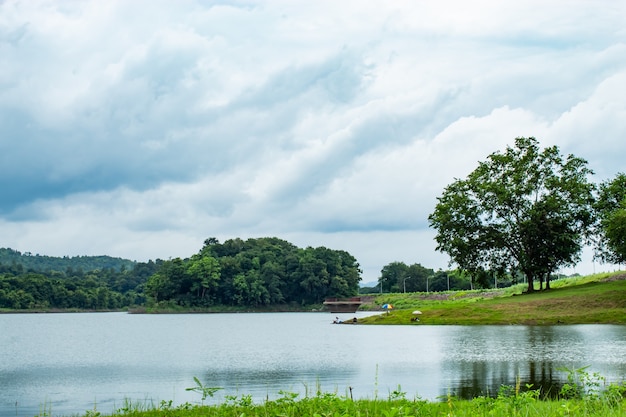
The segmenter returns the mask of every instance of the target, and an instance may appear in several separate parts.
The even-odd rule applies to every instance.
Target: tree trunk
[[[530,293],[534,292],[534,280],[532,276],[527,276],[528,285],[527,292]]]
[[[545,288],[546,290],[550,290],[550,273],[547,273],[546,276],[546,284]]]

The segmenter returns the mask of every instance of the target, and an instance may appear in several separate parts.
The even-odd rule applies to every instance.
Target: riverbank
[[[203,404],[216,388],[197,387],[198,393],[202,395],[202,404],[185,403],[174,407],[171,402],[162,401],[159,405],[148,405],[141,403],[128,403],[109,416],[146,417],[212,417],[240,416],[255,417],[278,416],[290,417],[311,416],[421,416],[425,417],[454,416],[459,417],[494,416],[561,417],[622,417],[626,414],[625,385],[612,384],[601,391],[573,383],[564,388],[561,399],[553,400],[543,400],[539,398],[539,391],[521,387],[518,382],[517,386],[503,386],[496,398],[478,397],[471,400],[460,400],[451,396],[445,397],[437,402],[426,401],[418,398],[408,399],[400,387],[389,394],[387,399],[375,399],[353,400],[348,393],[344,396],[340,396],[335,393],[318,393],[314,396],[299,399],[297,394],[284,392],[282,398],[257,404],[251,402],[251,398],[245,395],[229,397],[225,403],[214,405]],[[96,416],[107,417],[95,409],[86,412],[85,416]],[[52,415],[53,410],[47,410],[35,417]]]
[[[442,293],[382,294],[376,297],[369,308],[391,303],[394,308],[386,313],[361,319],[358,324],[401,325],[507,325],[511,324],[528,325],[588,324],[626,324],[626,272],[615,272],[584,277],[566,278],[552,282],[550,290],[525,293],[525,284],[498,290],[470,291],[462,291]]]
[[[469,325],[500,325],[513,324],[536,325],[569,324],[626,324],[626,275],[623,271],[580,277],[571,277],[553,281],[551,290],[526,293],[526,284],[499,289],[420,293],[366,294],[367,301],[357,310],[386,313],[357,320],[359,324],[402,325],[446,324]],[[302,312],[327,312],[323,304],[309,305],[287,304],[258,307],[215,306],[206,308],[188,307],[168,303],[155,306],[140,306],[117,310],[97,310],[45,308],[23,309],[0,309],[0,314],[23,313],[87,313],[119,311],[134,314],[192,314],[237,313]],[[390,303],[394,308],[387,312],[380,307]],[[422,314],[412,314],[418,310]]]
[[[323,304],[300,306],[302,305],[279,304],[281,305],[273,305],[254,308],[249,307],[231,306],[224,306],[220,305],[211,307],[186,307],[175,305],[162,305],[148,307],[144,306],[128,309],[129,314],[206,314],[229,313],[266,313],[295,312],[318,312],[325,311]]]

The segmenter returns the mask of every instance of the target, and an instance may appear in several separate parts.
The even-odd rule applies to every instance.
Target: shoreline
[[[356,312],[373,314],[356,322],[346,320],[339,324],[390,325],[554,325],[577,324],[626,324],[626,272],[619,272],[599,274],[594,276],[570,278],[554,281],[552,289],[529,293],[523,292],[523,284],[508,288],[429,293],[410,293],[368,294],[369,298]],[[140,306],[110,310],[42,308],[13,310],[1,309],[0,314],[43,314],[124,312],[128,314],[225,314],[252,313],[283,313],[288,312],[333,314],[321,304],[307,306],[279,305],[258,308],[222,306],[204,308],[164,307],[150,307]],[[380,307],[385,304],[392,304],[395,308],[386,311]],[[418,316],[411,313],[417,309],[422,313]]]

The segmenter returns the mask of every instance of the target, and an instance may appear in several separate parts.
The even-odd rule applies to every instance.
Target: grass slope
[[[523,293],[524,285],[500,290],[455,292],[427,295],[422,293],[406,294],[389,294],[377,296],[374,302],[377,306],[388,302],[396,307],[388,313],[360,319],[358,323],[367,324],[443,325],[510,324],[541,325],[597,323],[626,324],[626,273],[614,273],[578,278],[569,278],[553,282],[551,290],[531,293]],[[423,313],[416,316],[411,313],[415,310],[419,310]],[[412,320],[417,317],[419,321]]]

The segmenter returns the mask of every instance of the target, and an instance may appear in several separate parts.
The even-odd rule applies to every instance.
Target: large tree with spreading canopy
[[[575,265],[579,261],[582,248],[591,234],[593,222],[593,186],[588,177],[593,174],[583,159],[570,155],[563,157],[556,146],[540,149],[539,142],[533,137],[515,139],[515,147],[507,147],[504,153],[494,152],[464,180],[458,179],[446,187],[429,219],[430,224],[436,231],[437,250],[449,254],[452,263],[474,275],[487,270],[502,274],[506,271],[520,271],[528,278],[528,292],[534,291],[534,281],[546,279],[546,288],[549,288],[549,275],[562,267]]]

